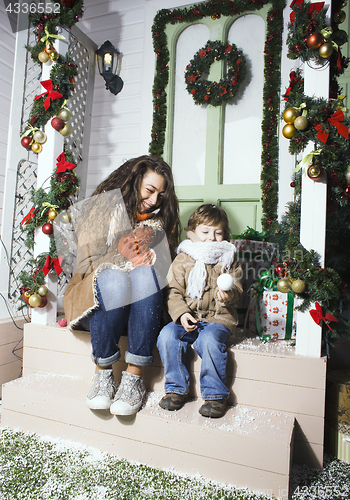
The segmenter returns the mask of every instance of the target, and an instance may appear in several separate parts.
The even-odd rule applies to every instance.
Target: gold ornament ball
[[[44,285],[41,285],[38,290],[38,294],[41,296],[45,296],[48,292],[48,287]]]
[[[58,213],[55,209],[50,209],[48,213],[48,217],[50,220],[54,220],[57,217]]]
[[[325,42],[327,43],[322,44],[320,48],[319,49],[319,54],[322,58],[326,58],[330,57],[333,52],[333,47],[331,43],[329,42]]]
[[[42,299],[40,295],[35,293],[29,297],[29,305],[34,308],[40,306]]]
[[[31,147],[32,151],[37,154],[39,154],[42,150],[43,149],[41,144],[34,142]]]
[[[344,22],[346,18],[346,14],[345,11],[341,10],[340,10],[334,13],[333,20],[336,24],[340,24]]]
[[[72,117],[71,111],[66,108],[62,108],[59,112],[57,116],[65,122],[68,122]]]
[[[313,164],[309,166],[307,170],[307,176],[311,179],[315,181],[317,181],[321,179],[323,172],[323,170],[321,166],[317,164]]]
[[[288,124],[292,124],[295,120],[300,114],[300,112],[295,108],[291,107],[289,108],[288,108],[284,111],[283,116],[284,121]]]
[[[299,294],[304,292],[306,287],[306,285],[304,281],[298,278],[292,284],[292,289],[294,292]]]
[[[53,50],[49,53],[49,57],[51,61],[57,61],[59,57],[59,53],[57,51]]]
[[[32,292],[30,291],[26,291],[24,294],[26,298],[29,298],[32,294]]]
[[[300,131],[305,130],[308,126],[308,122],[307,118],[303,116],[300,116],[296,118],[293,124],[296,129]]]
[[[289,292],[291,287],[291,283],[289,279],[285,278],[281,278],[277,283],[277,288],[280,292],[284,293],[288,293]]]
[[[295,129],[296,130],[293,124],[287,124],[283,127],[282,132],[283,136],[288,139],[292,139],[295,133]]]
[[[50,59],[49,54],[47,52],[43,51],[38,54],[38,58],[41,63],[45,63],[49,61]]]
[[[59,130],[59,133],[63,136],[67,136],[71,133],[71,129],[70,125],[69,125],[66,123],[63,128]]]
[[[47,140],[47,136],[43,131],[39,130],[38,130],[33,134],[33,140],[38,143],[40,144],[44,144]]]
[[[60,219],[62,223],[67,224],[71,222],[71,216],[69,212],[62,212],[60,216]]]

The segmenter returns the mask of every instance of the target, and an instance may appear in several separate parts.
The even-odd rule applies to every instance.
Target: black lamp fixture
[[[106,87],[107,91],[108,90],[115,95],[119,93],[122,89],[123,85],[123,81],[117,74],[120,53],[113,45],[108,39],[96,52],[99,71],[100,75],[104,78]]]

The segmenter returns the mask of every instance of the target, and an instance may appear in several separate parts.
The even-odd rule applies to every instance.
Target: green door
[[[180,23],[166,27],[170,57],[169,72],[169,82],[167,88],[167,122],[165,138],[164,159],[172,166],[180,208],[181,223],[186,227],[189,216],[201,203],[214,203],[225,209],[229,217],[231,232],[237,234],[243,232],[248,226],[261,231],[261,195],[260,180],[261,158],[261,130],[263,94],[263,59],[267,6],[256,13],[247,12],[243,17],[222,17],[218,19],[204,18],[200,22],[192,24]],[[233,43],[244,52],[248,69],[248,75],[236,101],[232,104],[225,104],[218,106],[197,106],[185,89],[184,73],[186,68],[185,59],[189,62],[195,53],[204,46],[207,40]],[[218,81],[223,77],[226,71],[224,61],[216,61],[210,66],[209,80]]]

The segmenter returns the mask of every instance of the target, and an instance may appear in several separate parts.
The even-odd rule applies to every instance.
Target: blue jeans
[[[128,350],[125,355],[125,362],[139,366],[151,365],[153,358],[153,351],[159,330],[162,308],[162,292],[159,286],[156,272],[151,266],[138,266],[129,275],[118,269],[104,269],[97,279],[97,294],[100,305],[99,309],[92,312],[87,321],[82,321],[82,325],[90,329],[93,361],[100,367],[110,366],[120,358],[118,343],[126,325],[128,332]]]
[[[195,351],[202,360],[201,364],[200,383],[201,395],[204,400],[213,400],[225,398],[229,397],[229,391],[226,385],[226,373],[227,351],[226,343],[231,334],[230,330],[224,325],[217,323],[210,323],[200,322],[196,323],[197,329],[191,332],[186,332],[182,325],[171,322],[162,329],[157,340],[157,345],[165,370],[165,393],[187,394],[189,391],[189,374],[185,364],[185,356],[189,344],[192,344]]]

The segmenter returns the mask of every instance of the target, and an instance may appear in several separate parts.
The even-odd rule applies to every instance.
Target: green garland
[[[237,49],[236,45],[217,41],[208,41],[206,45],[196,53],[186,68],[185,77],[187,91],[191,94],[196,104],[209,104],[213,106],[218,106],[224,103],[231,103],[239,91],[240,83],[244,80],[246,73],[246,62],[242,51]],[[209,74],[210,67],[215,60],[226,60],[227,62],[227,71],[225,76],[218,82],[201,79],[202,74]]]
[[[59,214],[63,211],[67,210],[71,203],[70,199],[75,193],[80,182],[73,170],[76,166],[73,162],[73,157],[70,152],[66,152],[57,159],[71,164],[66,167],[58,168],[50,177],[50,187],[48,191],[41,188],[32,191],[30,199],[33,205],[31,210],[22,221],[21,228],[26,235],[25,245],[30,249],[34,249],[34,238],[35,230],[48,222],[48,212],[51,207]],[[77,67],[67,52],[65,58],[60,54],[50,72],[50,80],[53,90],[63,95],[57,99],[51,99],[49,106],[45,110],[45,102],[47,95],[35,99],[26,126],[22,135],[32,137],[35,131],[43,129],[51,117],[56,116],[72,95],[74,91],[74,78],[77,74]],[[83,10],[83,0],[61,0],[60,14],[30,14],[30,20],[35,28],[34,32],[37,38],[37,45],[26,47],[34,61],[41,65],[38,55],[49,45],[54,43],[60,26],[71,27],[81,18]],[[62,253],[62,249],[57,247],[58,242],[51,238],[49,252],[41,254],[36,258],[30,258],[27,264],[32,271],[23,271],[19,278],[21,285],[21,304],[18,308],[29,307],[24,293],[37,293],[39,288],[45,282],[45,275],[43,269],[47,258],[58,259],[58,252]]]

